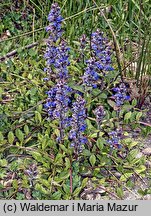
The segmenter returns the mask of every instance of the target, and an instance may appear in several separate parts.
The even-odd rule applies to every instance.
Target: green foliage
[[[73,89],[78,90],[84,93],[87,100],[87,110],[91,117],[87,119],[87,132],[88,144],[79,156],[78,161],[74,156],[74,152],[66,136],[63,143],[59,144],[55,141],[59,132],[57,120],[52,121],[48,120],[47,115],[42,106],[45,102],[46,96],[45,92],[53,85],[53,82],[44,83],[43,79],[45,75],[43,71],[45,64],[43,57],[45,46],[44,38],[46,38],[44,28],[47,24],[47,17],[52,1],[31,0],[33,1],[26,1],[17,7],[13,4],[11,8],[8,0],[3,7],[4,15],[2,18],[2,27],[0,31],[2,33],[9,29],[11,36],[1,41],[2,56],[15,49],[17,53],[13,58],[9,58],[1,63],[2,70],[0,80],[0,184],[1,191],[0,194],[0,199],[15,199],[19,200],[28,199],[47,199],[51,200],[68,199],[80,199],[82,191],[87,190],[90,183],[92,191],[103,185],[109,191],[111,191],[123,200],[125,189],[134,187],[131,180],[136,175],[142,179],[145,176],[150,175],[145,165],[146,159],[145,155],[139,158],[137,156],[140,151],[140,147],[138,142],[129,137],[129,133],[125,133],[122,142],[121,150],[111,149],[107,142],[108,138],[108,132],[112,131],[115,127],[120,126],[125,130],[139,128],[145,136],[151,134],[151,126],[142,127],[139,122],[144,117],[146,111],[138,109],[137,105],[142,103],[142,98],[146,95],[149,88],[147,83],[146,92],[141,96],[141,100],[136,97],[131,101],[124,104],[118,116],[115,103],[111,98],[113,86],[117,85],[121,81],[116,60],[113,58],[115,70],[105,77],[106,85],[101,92],[96,89],[91,92],[85,93],[80,85],[75,85],[83,73],[85,65],[78,60],[79,56],[79,37],[84,33],[88,35],[97,28],[101,28],[111,39],[112,35],[106,22],[99,14],[99,10],[93,3],[93,1],[81,1],[77,0],[73,1],[57,1],[61,6],[64,19],[65,33],[65,37],[71,47],[69,72],[73,79],[69,84]],[[136,74],[134,70],[126,72],[126,77],[135,77],[138,82],[137,85],[141,90],[143,81],[143,76],[149,74],[148,64],[149,54],[149,45],[146,27],[148,24],[149,9],[146,1],[142,3],[143,10],[140,11],[140,5],[135,1],[113,1],[109,0],[103,1],[95,0],[99,7],[104,9],[105,15],[109,21],[116,35],[116,40],[124,50],[124,42],[127,37],[131,44],[132,40],[139,45],[139,38],[141,45]],[[100,103],[105,107],[106,115],[101,124],[101,131],[97,127],[93,112],[94,108]],[[125,61],[131,62],[132,46],[127,46],[127,49],[123,53]],[[39,45],[30,49],[24,49],[25,46],[38,40]],[[89,57],[89,47],[86,47],[85,58]],[[114,176],[114,172],[119,172],[120,176],[118,179]],[[143,195],[151,192],[147,190],[145,191],[138,191]],[[110,195],[105,191],[105,195]],[[110,182],[114,185],[112,188]],[[112,12],[108,12],[109,8]],[[123,69],[125,65],[121,65]]]

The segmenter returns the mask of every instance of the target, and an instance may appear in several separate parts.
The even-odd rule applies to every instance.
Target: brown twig
[[[120,200],[121,198],[112,192],[101,186],[98,187],[103,190],[107,193],[113,196],[117,199]]]
[[[118,179],[117,178],[111,171],[105,168],[107,172],[111,174],[116,181],[127,190],[136,197],[137,197],[137,194],[136,194],[126,186],[122,183],[124,182],[122,182]]]
[[[16,50],[14,50],[8,53],[4,56],[0,57],[0,60],[1,62],[8,58],[13,56],[17,54],[18,51]],[[40,43],[36,42],[31,44],[30,44],[22,48],[22,50],[27,49],[33,48],[34,47],[38,45]]]
[[[115,34],[109,22],[104,13],[100,8],[96,2],[97,1],[93,0],[94,3],[98,9],[99,9],[100,13],[108,25],[110,29],[113,39],[115,49],[116,55],[118,66],[119,71],[121,75],[121,79],[123,82],[123,78],[124,74],[123,75],[121,65],[123,62],[123,60],[119,45]]]
[[[145,181],[139,174],[140,173],[138,173],[134,170],[133,170],[135,175],[144,183],[144,185],[148,186],[148,185]]]
[[[8,187],[6,188],[0,189],[0,193],[5,192],[9,190],[13,189],[13,187]]]
[[[73,191],[73,185],[72,172],[72,163],[71,161],[70,174],[70,192],[72,195]]]
[[[151,124],[144,122],[139,121],[138,123],[143,124],[143,125],[151,127]]]

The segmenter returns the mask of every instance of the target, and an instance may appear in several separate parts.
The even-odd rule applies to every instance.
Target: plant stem
[[[124,75],[122,71],[121,64],[123,63],[123,59],[122,54],[120,50],[120,48],[115,34],[112,28],[112,27],[109,22],[104,13],[100,8],[96,2],[97,1],[93,0],[94,3],[98,9],[99,9],[100,13],[108,25],[110,29],[113,39],[115,49],[116,55],[118,66],[119,71],[121,75],[121,79],[123,82],[123,77]]]
[[[73,191],[73,184],[72,171],[72,159],[70,157],[70,165],[71,163],[70,170],[70,192],[72,195]]]

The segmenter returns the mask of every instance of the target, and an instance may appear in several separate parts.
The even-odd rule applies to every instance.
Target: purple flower
[[[118,148],[118,149],[122,148],[121,142],[123,134],[122,133],[122,129],[121,128],[117,128],[117,129],[108,133],[109,137],[109,141],[108,139],[107,143],[110,144],[110,147]]]
[[[35,183],[35,179],[36,179],[38,174],[37,165],[35,164],[30,164],[28,168],[24,171],[25,175],[28,176],[28,179],[30,183],[30,186],[33,187]]]
[[[119,107],[123,105],[124,101],[131,99],[130,98],[129,94],[128,96],[127,93],[127,88],[125,84],[123,83],[122,82],[119,86],[112,89],[115,93],[113,96],[115,100],[117,107]]]
[[[57,3],[53,3],[55,4],[52,4],[51,10],[48,16],[48,20],[50,23],[48,27],[46,29],[50,34],[49,33],[49,37],[47,40],[47,44],[46,51],[44,55],[44,57],[46,60],[47,67],[43,70],[47,73],[47,77],[46,81],[50,79],[52,78],[50,77],[62,79],[67,79],[68,77],[68,71],[67,66],[70,64],[68,58],[68,53],[69,49],[66,44],[66,42],[62,39],[61,38],[63,31],[61,27],[62,21],[63,19],[61,15],[60,14],[60,8]],[[60,39],[59,43],[57,44],[58,39]],[[51,75],[54,74],[55,74],[55,76]]]
[[[95,57],[97,61],[97,65],[99,70],[108,71],[114,70],[112,66],[111,68],[111,48],[108,44],[108,39],[104,37],[103,32],[100,32],[100,31],[98,28],[97,31],[93,33],[92,32],[91,39],[91,46]]]
[[[87,66],[85,70],[85,72],[82,78],[83,80],[83,84],[87,86],[95,88],[96,86],[97,88],[96,82],[99,78],[99,76],[97,72],[97,70],[95,58],[89,58],[91,59],[87,60],[86,65],[87,63]]]
[[[58,51],[56,57],[54,67],[56,68],[57,76],[58,77],[61,79],[67,79],[68,77],[68,68],[66,68],[70,65],[69,58],[68,60],[69,56],[68,53],[69,49],[66,45],[66,42],[62,40],[59,47],[58,46]]]
[[[71,90],[68,86],[65,81],[61,80],[56,86],[56,90],[55,101],[56,106],[54,111],[53,114],[54,119],[59,119],[59,122],[60,120],[63,125],[64,123],[63,127],[65,127],[66,117],[67,119],[67,114],[69,107],[68,105],[70,101],[69,96],[69,92],[70,94]]]
[[[52,4],[50,13],[49,13],[48,17],[48,21],[50,22],[49,26],[46,27],[46,31],[48,31],[49,32],[50,30],[50,34],[49,39],[53,41],[54,42],[56,42],[62,35],[62,31],[63,33],[61,26],[61,25],[63,19],[61,15],[60,15],[61,13],[60,8],[57,3],[53,3],[55,4]]]
[[[110,71],[114,70],[112,66],[111,65],[112,61],[111,60],[111,48],[108,44],[108,40],[103,35],[103,33],[98,30],[96,32],[92,33],[91,38],[91,46],[93,57],[92,57],[88,60],[86,62],[87,65],[83,76],[83,84],[90,87],[94,88],[98,87],[96,83],[101,81],[102,85],[103,83],[103,79],[105,75],[104,71]]]
[[[69,109],[69,104],[71,103],[70,96],[71,89],[70,88],[67,84],[68,74],[68,67],[70,63],[68,57],[68,53],[69,49],[67,46],[65,41],[61,38],[63,31],[61,27],[62,21],[63,19],[61,15],[60,8],[57,3],[53,3],[55,4],[52,4],[51,10],[48,16],[48,20],[50,23],[48,27],[46,29],[50,34],[50,35],[47,41],[47,46],[46,51],[44,56],[46,60],[47,67],[43,70],[47,73],[48,77],[44,79],[46,80],[50,80],[52,78],[56,80],[56,85],[53,87],[47,92],[48,96],[46,103],[44,107],[47,111],[50,119],[57,119],[59,122],[59,126],[60,136],[56,139],[61,143],[64,137],[65,128],[70,126]]]
[[[57,88],[56,87],[52,87],[47,93],[48,97],[46,101],[46,105],[45,103],[44,107],[47,111],[50,118],[53,119],[54,118],[53,113],[56,107],[56,96]]]
[[[65,128],[70,126],[70,122],[71,120],[68,115],[70,99],[69,97],[70,95],[71,89],[64,80],[60,80],[55,87],[53,87],[47,92],[48,96],[46,104],[44,106],[45,109],[47,110],[49,118],[53,120],[56,119],[59,121],[59,125],[60,135],[57,139],[62,141],[62,140],[64,137],[64,132]]]
[[[97,124],[100,125],[103,118],[104,118],[105,114],[105,112],[103,106],[101,106],[97,107],[94,111],[94,113],[96,117]]]
[[[86,117],[85,100],[80,96],[78,96],[76,100],[73,104],[72,111],[71,128],[71,129],[69,133],[69,140],[72,140],[71,147],[74,147],[75,152],[77,155],[80,151],[81,152],[83,144],[85,144],[87,143],[87,139],[84,137],[83,133],[86,129],[86,125],[85,121]]]
[[[87,39],[86,40],[86,36],[87,35],[83,34],[80,39],[80,49],[83,51],[86,45]]]

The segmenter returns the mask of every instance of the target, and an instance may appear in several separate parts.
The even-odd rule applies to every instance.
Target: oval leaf
[[[14,139],[15,138],[13,132],[11,130],[8,134],[8,141],[11,145],[12,143],[13,145]]]
[[[94,166],[96,162],[96,158],[94,154],[93,153],[90,157],[90,159],[89,159],[92,166]]]

